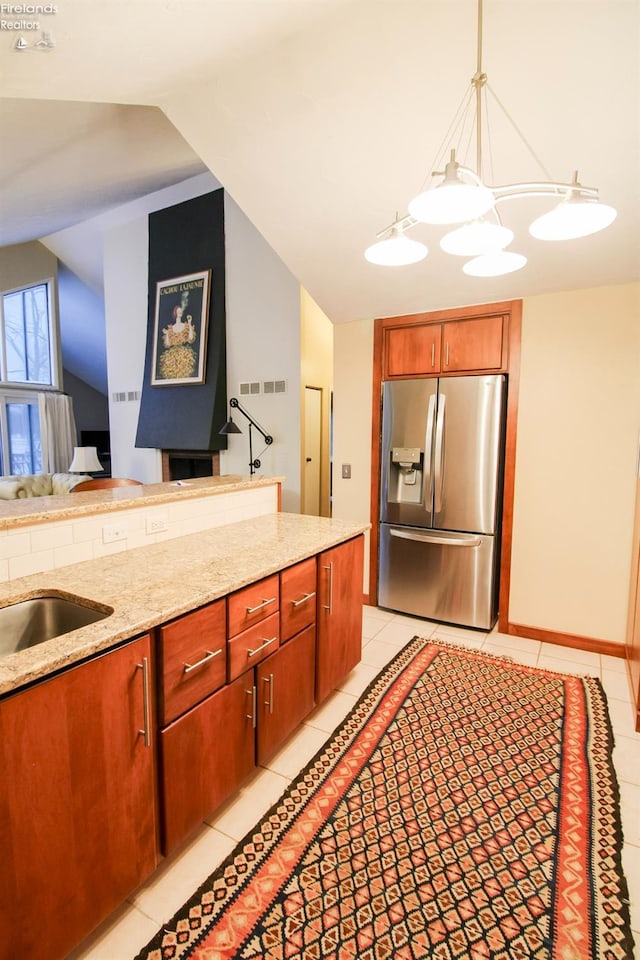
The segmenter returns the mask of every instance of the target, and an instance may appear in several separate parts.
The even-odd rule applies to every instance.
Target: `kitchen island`
[[[0,584],[0,607],[35,596],[60,595],[114,611],[100,621],[0,659],[0,833],[0,845],[7,854],[0,877],[0,955],[60,960],[154,871],[162,856],[175,849],[279,747],[316,704],[321,703],[360,660],[364,525],[324,518],[272,513]]]

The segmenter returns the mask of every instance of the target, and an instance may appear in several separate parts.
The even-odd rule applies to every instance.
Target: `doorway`
[[[302,514],[318,516],[321,512],[321,452],[322,430],[322,388],[304,386],[304,433]]]

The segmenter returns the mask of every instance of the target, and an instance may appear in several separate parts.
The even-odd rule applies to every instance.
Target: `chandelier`
[[[541,196],[555,198],[557,205],[530,223],[529,232],[535,238],[548,241],[569,240],[595,233],[609,226],[616,217],[616,209],[598,201],[598,189],[580,184],[577,171],[570,182],[538,181],[491,187],[483,182],[483,111],[487,115],[487,90],[547,177],[547,172],[488,83],[482,65],[483,0],[478,0],[477,65],[470,87],[453,120],[432,167],[431,178],[441,178],[410,201],[407,215],[400,216],[377,234],[377,241],[365,251],[366,259],[375,264],[387,266],[407,265],[424,259],[428,253],[428,246],[405,235],[415,224],[459,225],[441,238],[440,247],[448,254],[469,258],[462,268],[466,274],[480,277],[499,276],[522,268],[528,260],[524,255],[507,250],[514,237],[513,232],[503,224],[498,208],[504,201]],[[465,139],[469,140],[475,126],[476,171],[458,161],[456,155]]]

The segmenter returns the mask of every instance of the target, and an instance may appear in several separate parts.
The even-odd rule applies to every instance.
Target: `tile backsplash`
[[[0,531],[0,581],[7,581],[33,574],[190,534],[214,527],[275,512],[278,508],[278,486],[273,485],[212,495],[100,513],[48,523],[41,523]]]

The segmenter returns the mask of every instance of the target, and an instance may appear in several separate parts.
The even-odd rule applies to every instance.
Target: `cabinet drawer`
[[[221,599],[159,628],[160,718],[163,726],[170,722],[224,684],[227,671],[226,622],[225,600]]]
[[[279,614],[275,613],[261,622],[237,635],[228,641],[229,677],[230,682],[234,680],[244,672],[254,666],[278,648],[280,635]]]
[[[279,576],[275,574],[230,595],[228,599],[228,636],[232,637],[270,616],[279,610]]]
[[[281,596],[281,641],[284,642],[306,627],[315,622],[316,614],[316,561],[315,556],[281,572],[280,588]]]

